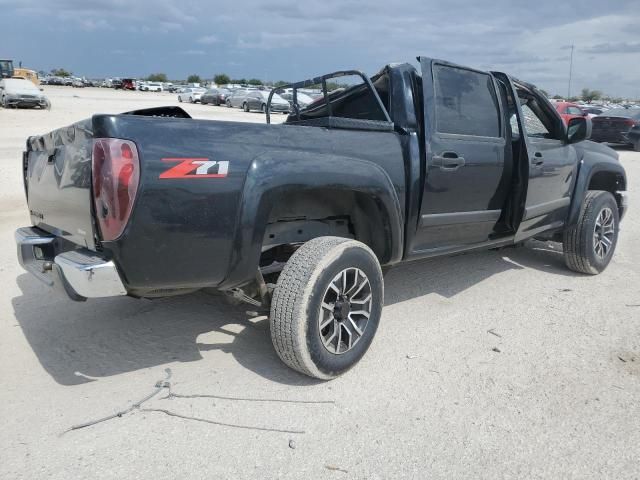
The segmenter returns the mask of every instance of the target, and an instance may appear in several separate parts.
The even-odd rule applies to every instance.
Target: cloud
[[[417,55],[439,58],[476,68],[502,70],[532,82],[553,93],[566,94],[570,45],[574,45],[574,76],[577,85],[622,95],[637,95],[640,74],[640,44],[638,36],[640,17],[637,0],[581,0],[579,9],[574,2],[543,0],[532,2],[515,2],[508,0],[405,0],[398,9],[385,0],[324,0],[320,2],[301,2],[297,0],[243,0],[240,9],[237,3],[199,0],[60,0],[0,0],[0,26],[15,25],[18,33],[28,27],[33,45],[46,44],[53,29],[68,49],[51,60],[52,50],[32,48],[34,63],[60,63],[60,58],[78,59],[74,70],[109,69],[97,55],[85,55],[85,44],[93,42],[99,48],[101,35],[109,34],[112,48],[126,49],[126,45],[144,45],[146,54],[130,67],[153,71],[175,69],[167,74],[177,77],[195,71],[222,72],[241,77],[260,77],[265,79],[304,78],[343,68],[356,68],[373,73],[389,62],[415,61]],[[9,52],[27,48],[11,36],[3,35],[3,48]],[[113,31],[126,31],[126,36],[111,35]]]
[[[621,42],[617,43],[604,43],[598,44],[588,48],[584,49],[585,52],[595,54],[610,54],[621,53],[621,54],[634,53],[635,54],[640,53],[640,42]]]
[[[219,42],[220,41],[216,35],[206,35],[199,38],[198,37],[197,43],[208,45],[214,44]]]

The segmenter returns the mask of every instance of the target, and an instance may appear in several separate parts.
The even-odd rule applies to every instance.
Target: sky
[[[342,69],[357,68],[371,75],[390,62],[414,62],[417,55],[435,58],[485,70],[500,70],[535,84],[552,94],[567,96],[571,45],[574,45],[572,95],[584,88],[596,89],[613,96],[640,98],[640,0],[491,0],[404,0],[400,2],[377,0],[321,0],[316,2],[295,0],[60,0],[0,0],[0,58],[10,58],[26,67],[46,71],[60,67],[90,78],[121,76],[141,77],[161,71],[173,79],[182,79],[193,73],[207,79],[220,72],[236,78],[295,81]]]

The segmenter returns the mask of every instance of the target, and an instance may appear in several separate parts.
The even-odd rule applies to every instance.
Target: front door
[[[493,76],[489,73],[421,57],[424,110],[425,149],[424,184],[419,223],[412,247],[413,255],[428,254],[458,249],[489,241],[500,216],[507,197],[510,182],[505,181],[505,161],[511,162],[510,150],[506,151],[505,130],[501,103]]]
[[[525,205],[520,225],[516,234],[516,241],[525,239],[543,231],[562,227],[567,218],[578,165],[577,156],[574,148],[566,142],[566,129],[561,119],[547,100],[532,87],[514,82],[519,121],[515,118],[510,119],[514,138],[521,138],[527,147],[521,151],[528,163],[528,181]]]

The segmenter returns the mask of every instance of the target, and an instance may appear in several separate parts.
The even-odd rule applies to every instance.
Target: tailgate
[[[91,191],[92,121],[89,119],[41,136],[29,138],[23,160],[24,164],[25,186],[30,214],[33,225],[67,240],[90,249],[95,249],[95,233],[92,215],[92,202]]]

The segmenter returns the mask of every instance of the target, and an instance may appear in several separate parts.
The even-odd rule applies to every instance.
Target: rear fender
[[[247,173],[230,264],[229,275],[218,288],[228,289],[253,279],[260,259],[262,244],[271,209],[278,198],[293,192],[321,190],[341,190],[369,195],[377,203],[385,228],[380,234],[385,236],[385,258],[381,258],[381,262],[387,264],[396,263],[402,259],[403,229],[404,220],[401,206],[392,182],[388,175],[379,165],[365,160],[327,154],[304,152],[283,151],[269,151],[254,159]]]

